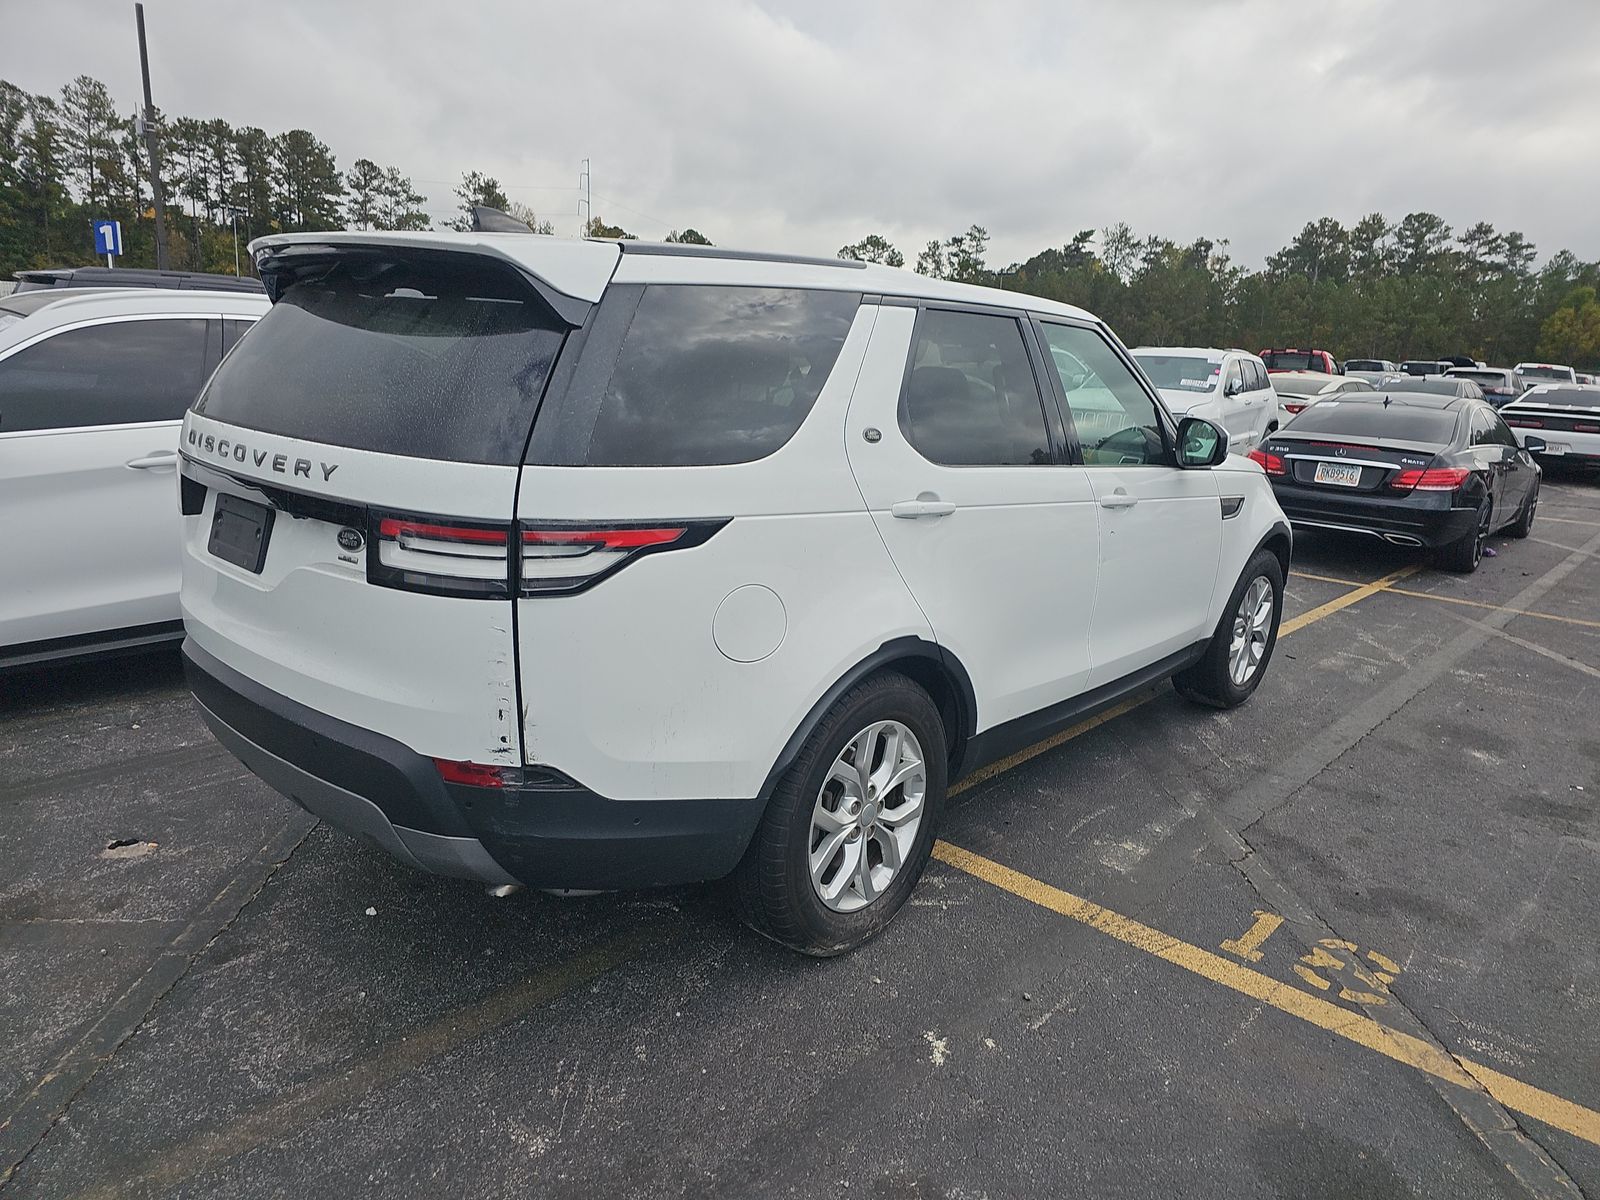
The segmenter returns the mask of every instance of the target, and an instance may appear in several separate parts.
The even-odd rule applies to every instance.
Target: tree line
[[[1518,231],[1499,232],[1483,221],[1457,233],[1437,215],[1418,211],[1396,222],[1374,213],[1347,227],[1331,217],[1313,221],[1255,272],[1232,260],[1227,241],[1203,238],[1187,243],[1136,234],[1125,224],[1079,231],[1068,242],[1002,268],[988,264],[989,233],[980,225],[922,247],[912,266],[925,275],[1016,289],[1079,305],[1105,318],[1129,343],[1316,347],[1344,357],[1408,358],[1466,354],[1502,365],[1535,358],[1600,369],[1600,266],[1562,250],[1539,264],[1535,246]],[[156,116],[172,267],[231,273],[236,231],[239,246],[264,233],[344,229],[421,230],[431,226],[424,198],[400,169],[360,157],[342,171],[330,146],[303,128],[274,133],[213,118]],[[80,75],[54,95],[35,95],[0,79],[0,278],[24,268],[94,263],[91,220],[117,218],[124,227],[124,266],[154,266],[153,204],[144,141],[136,132],[132,109],[120,109],[102,82]],[[468,229],[474,204],[503,209],[538,232],[552,232],[550,220],[507,197],[497,179],[469,169],[453,191],[460,207],[446,227]],[[839,250],[839,256],[904,266],[905,256],[876,233]],[[591,215],[583,231],[591,236],[632,238],[631,232]],[[711,244],[703,233],[685,228],[666,240]]]
[[[1337,358],[1426,359],[1462,353],[1499,366],[1537,359],[1600,370],[1600,267],[1563,249],[1539,265],[1535,246],[1521,233],[1479,222],[1458,233],[1436,214],[1417,211],[1396,222],[1374,212],[1349,227],[1330,217],[1310,222],[1257,272],[1232,260],[1227,241],[1202,238],[1186,244],[1155,236],[1139,237],[1124,223],[1080,231],[1068,242],[1003,268],[987,263],[989,234],[981,225],[923,247],[913,269],[925,275],[1023,291],[1086,308],[1105,320],[1130,344],[1328,349]],[[902,267],[906,257],[880,234],[840,248],[838,256]]]

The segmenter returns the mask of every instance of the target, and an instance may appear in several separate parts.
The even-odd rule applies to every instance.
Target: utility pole
[[[143,3],[135,3],[144,103],[140,120],[149,162],[155,219],[156,269],[164,270],[169,267],[165,207],[160,172],[160,151],[149,74]]]
[[[582,161],[582,169],[580,173],[580,188],[583,192],[580,202],[584,209],[584,220],[580,230],[580,236],[588,236],[590,228],[593,222],[592,201],[592,181],[590,171],[590,161],[587,157]]]

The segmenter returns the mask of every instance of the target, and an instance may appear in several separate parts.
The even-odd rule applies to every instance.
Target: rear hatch
[[[522,455],[551,368],[616,263],[615,247],[507,235],[450,242],[432,235],[266,239],[256,247],[274,307],[225,360],[185,421],[181,439],[185,552],[182,601],[187,634],[194,645],[274,692],[438,758],[479,763],[520,763],[512,562],[507,550]],[[584,296],[561,291],[536,272],[543,242],[565,284]]]

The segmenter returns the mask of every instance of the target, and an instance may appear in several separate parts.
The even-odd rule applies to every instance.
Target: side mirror
[[[1178,429],[1178,466],[1187,469],[1191,469],[1215,466],[1225,461],[1228,453],[1228,436],[1223,430],[1211,422],[1199,417],[1185,417],[1180,421]]]
[[[1542,438],[1531,434],[1523,436],[1522,447],[1531,454],[1543,453],[1547,448],[1547,442]]]

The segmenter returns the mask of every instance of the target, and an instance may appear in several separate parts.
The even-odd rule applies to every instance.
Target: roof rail
[[[834,267],[846,269],[865,269],[867,264],[856,260],[729,249],[689,243],[671,243],[645,242],[634,239],[604,239],[592,238],[586,240],[601,241],[619,246],[624,253],[633,254],[692,257],[786,263]]]

